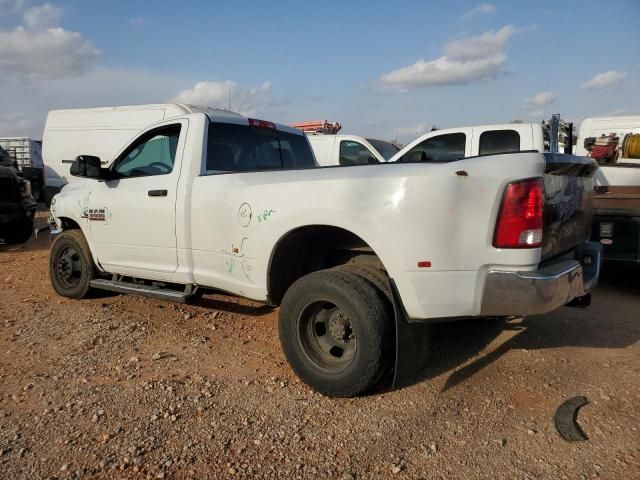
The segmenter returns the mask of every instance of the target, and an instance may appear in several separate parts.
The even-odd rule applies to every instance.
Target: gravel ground
[[[431,360],[420,381],[399,391],[382,390],[361,398],[333,400],[312,392],[294,376],[283,358],[277,338],[277,310],[222,295],[207,295],[195,305],[182,306],[134,296],[105,295],[82,301],[72,301],[56,296],[48,281],[48,238],[42,238],[17,248],[0,248],[0,479],[77,478],[358,478],[623,479],[640,478],[640,267],[607,267],[589,310],[564,308],[551,314],[505,322],[476,320],[433,326]],[[591,402],[580,410],[579,421],[590,440],[571,444],[560,438],[553,426],[554,411],[566,398],[584,394]]]

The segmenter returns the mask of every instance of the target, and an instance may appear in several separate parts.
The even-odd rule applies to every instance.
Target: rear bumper
[[[494,270],[489,271],[486,278],[480,315],[487,316],[533,315],[546,313],[587,295],[595,288],[599,277],[601,257],[601,245],[593,242],[587,242],[578,248],[575,259],[560,261],[536,270],[515,272]]]

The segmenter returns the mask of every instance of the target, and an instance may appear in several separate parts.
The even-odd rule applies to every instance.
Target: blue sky
[[[607,1],[517,1],[471,2],[464,1],[324,2],[276,1],[272,2],[66,1],[0,0],[0,135],[26,135],[40,137],[48,109],[133,104],[178,100],[224,107],[230,90],[232,110],[284,122],[320,118],[341,121],[346,132],[406,141],[434,125],[441,127],[514,120],[537,121],[556,112],[573,121],[592,115],[640,113],[640,0]]]

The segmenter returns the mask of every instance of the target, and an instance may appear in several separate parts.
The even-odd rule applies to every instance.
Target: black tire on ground
[[[393,304],[393,300],[389,278],[385,272],[371,265],[348,263],[333,268],[354,274],[364,279],[374,286],[381,296],[387,310],[387,314],[393,321],[392,325],[393,333],[385,337],[384,350],[391,353],[385,356],[383,367],[380,372],[380,378],[394,367],[395,353],[395,316]]]
[[[68,230],[59,234],[53,243],[50,253],[50,277],[53,288],[59,295],[76,299],[84,298],[90,290],[90,281],[95,278],[96,272],[91,253],[85,238],[80,230]]]
[[[375,385],[387,363],[385,358],[392,354],[388,347],[393,336],[393,321],[383,295],[370,283],[357,275],[336,269],[311,273],[297,280],[287,291],[281,304],[279,324],[279,335],[283,350],[291,367],[304,382],[319,393],[335,397],[351,397],[364,392]]]
[[[388,301],[393,302],[392,297],[390,284],[388,275],[383,271],[375,267],[368,265],[351,263],[345,264],[335,267],[336,269],[352,273],[367,280],[380,291],[384,294]]]
[[[6,244],[10,245],[21,244],[27,242],[31,238],[33,231],[33,218],[25,218],[24,221],[14,224],[9,227],[4,239]]]

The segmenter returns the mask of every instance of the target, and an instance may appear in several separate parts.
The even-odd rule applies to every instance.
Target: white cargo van
[[[125,145],[143,129],[152,123],[175,116],[198,112],[207,112],[208,108],[179,104],[151,104],[145,105],[59,110],[51,111],[48,115],[43,136],[43,156],[45,164],[46,183],[44,189],[44,198],[47,203],[64,185],[78,179],[69,174],[69,168],[78,155],[89,154],[102,158],[105,168]]]

